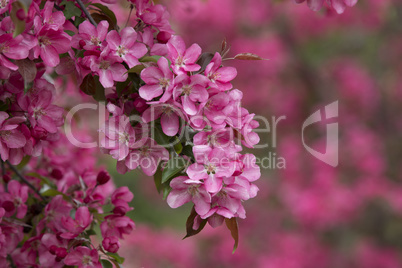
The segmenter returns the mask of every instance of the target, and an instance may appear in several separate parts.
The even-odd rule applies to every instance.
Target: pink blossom
[[[89,213],[88,207],[82,206],[84,207],[79,207],[76,211],[74,219],[70,217],[64,217],[62,218],[62,222],[63,226],[68,232],[61,234],[61,237],[65,238],[70,239],[80,234],[81,233],[91,224],[93,217],[90,212]]]
[[[222,128],[226,126],[226,122],[225,121],[234,108],[233,105],[229,105],[230,103],[230,98],[225,92],[221,92],[217,94],[209,98],[209,99],[205,105],[203,111],[208,120],[210,120],[209,125],[212,125],[213,128],[216,129]]]
[[[106,37],[107,43],[108,41],[108,46],[114,54],[123,61],[124,61],[128,64],[129,68],[133,67],[141,63],[137,60],[147,53],[147,49],[145,45],[141,43],[136,42],[137,38],[137,34],[132,27],[127,27],[121,30],[120,35],[117,31],[113,30],[108,33]]]
[[[229,90],[233,87],[230,81],[234,79],[237,75],[237,70],[233,67],[221,67],[222,63],[222,59],[220,53],[216,52],[210,63],[207,66],[205,70],[205,76],[210,80],[209,85],[211,88],[216,89],[220,91],[225,91]]]
[[[29,49],[23,42],[23,37],[24,36],[20,35],[14,38],[11,33],[9,34],[4,34],[0,35],[0,61],[1,65],[11,70],[16,70],[19,68],[15,64],[9,61],[9,59],[20,60],[28,57]]]
[[[184,74],[175,78],[174,82],[173,97],[174,101],[179,97],[183,106],[183,110],[189,115],[196,115],[199,110],[201,105],[207,102],[209,96],[206,88],[208,84],[208,80],[205,76],[197,74],[190,77]]]
[[[167,104],[161,104],[151,105],[142,115],[142,120],[147,123],[151,122],[161,117],[160,123],[161,122],[162,131],[168,136],[172,136],[176,135],[179,131],[180,125],[180,117],[183,117],[182,112],[175,106],[171,104],[165,103]]]
[[[57,128],[63,124],[63,115],[64,109],[60,107],[56,106],[52,104],[52,92],[48,90],[40,90],[35,96],[31,96],[27,98],[20,97],[18,101],[19,104],[22,109],[28,111],[28,117],[30,122],[33,127],[37,126],[41,127],[50,133],[57,133]]]
[[[125,186],[121,187],[120,187],[114,191],[111,197],[111,202],[115,207],[116,208],[112,211],[116,214],[118,214],[123,215],[134,208],[130,207],[129,207],[128,203],[131,202],[134,196],[132,192]]]
[[[167,161],[169,158],[169,154],[167,150],[163,147],[159,145],[153,140],[149,138],[145,138],[144,140],[138,141],[131,151],[130,151],[129,155],[124,162],[126,167],[131,170],[136,169],[139,165],[143,171],[146,175],[150,176],[154,175],[161,160],[162,161]]]
[[[226,157],[224,150],[218,148],[212,149],[211,147],[204,145],[193,149],[194,154],[196,162],[188,167],[187,172],[188,176],[193,180],[204,180],[205,187],[207,191],[211,193],[215,193],[219,191],[222,187],[222,181],[224,177],[229,177],[234,173],[235,165],[230,159]]]
[[[99,22],[97,28],[88,21],[83,21],[79,26],[79,34],[74,36],[72,42],[72,46],[77,49],[94,50],[101,47],[107,35],[108,31],[109,24],[107,21],[103,21]]]
[[[64,24],[66,19],[62,11],[58,11],[54,12],[53,13],[54,3],[55,2],[47,1],[44,7],[41,11],[42,16],[43,24],[48,25],[56,31],[63,27]],[[35,21],[36,27],[40,27],[42,25],[37,25],[42,22],[36,21]],[[34,20],[39,20],[40,18],[38,15]]]
[[[134,3],[136,7],[136,15],[145,23],[156,27],[160,30],[166,31],[171,33],[173,32],[170,26],[169,21],[169,14],[165,6],[161,5],[155,5],[151,2],[142,0],[129,0]]]
[[[168,60],[162,56],[157,63],[158,67],[152,66],[144,69],[141,73],[141,79],[147,84],[139,88],[139,95],[144,99],[148,101],[160,96],[164,93],[166,94],[161,98],[168,100],[168,97],[164,97],[165,95],[170,96],[173,83],[173,74],[169,67]]]
[[[109,55],[110,51],[106,47],[99,56],[89,56],[90,60],[90,69],[94,72],[99,75],[99,80],[103,87],[108,88],[113,87],[114,81],[121,82],[125,82],[128,76],[127,70],[123,65],[116,60],[116,57]]]
[[[211,196],[206,190],[200,181],[196,180],[192,180],[186,176],[180,176],[173,179],[170,183],[172,190],[169,194],[167,198],[167,202],[171,208],[176,208],[182,206],[182,205],[191,201],[194,203],[196,212],[200,215],[204,215],[210,210],[211,204]]]
[[[104,133],[105,137],[101,141],[101,147],[105,148],[110,150],[109,153],[112,157],[120,161],[126,158],[129,153],[129,149],[133,147],[136,141],[134,128],[131,125],[130,121],[128,117],[124,115],[121,116],[113,117],[108,120],[105,125],[100,131]]]
[[[355,5],[358,1],[359,0],[327,0],[328,5],[331,7],[339,14],[343,13],[347,6],[351,7]],[[324,3],[324,0],[307,0],[307,4],[312,11],[317,11],[321,9]],[[297,3],[301,3],[305,2],[305,0],[293,0]]]
[[[56,67],[60,62],[59,55],[68,52],[69,49],[71,49],[71,37],[66,33],[62,30],[55,30],[49,25],[45,25],[39,31],[36,36],[38,40],[38,44],[33,48],[34,56],[36,59],[40,56],[44,63],[48,66],[52,67]]]
[[[230,157],[234,157],[236,153],[240,152],[243,148],[241,146],[235,143],[235,136],[234,132],[232,128],[224,128],[213,131],[207,132],[200,132],[194,135],[193,139],[194,147],[195,148],[200,145],[207,145],[213,148],[220,148],[224,149],[227,156]]]
[[[21,148],[26,145],[26,138],[17,128],[22,122],[26,121],[24,117],[15,117],[8,119],[6,119],[10,117],[6,112],[0,111],[0,152],[2,160],[5,161],[9,159],[10,157],[14,159],[13,155],[10,155],[10,149],[14,149]]]
[[[103,237],[107,237],[114,236],[119,238],[123,238],[123,234],[130,234],[135,227],[134,223],[131,219],[126,216],[109,215],[105,217],[105,221],[102,222],[100,226],[101,232]]]
[[[183,74],[187,72],[193,72],[197,71],[202,67],[195,63],[201,54],[201,50],[200,45],[194,44],[187,49],[185,44],[182,38],[177,35],[173,35],[170,39],[167,44],[168,52],[168,56],[172,63],[171,67],[172,67],[173,71],[178,75]]]
[[[101,268],[102,266],[99,262],[99,258],[98,253],[96,249],[91,249],[87,247],[81,246],[77,246],[79,247],[74,248],[66,257],[64,260],[65,265],[78,266],[78,268]]]
[[[0,199],[2,206],[6,211],[6,216],[11,217],[16,211],[16,218],[22,219],[26,215],[27,211],[27,205],[25,204],[28,198],[28,187],[25,185],[21,185],[17,180],[11,180],[8,184],[8,193],[1,193]]]
[[[118,238],[114,236],[110,236],[103,239],[102,244],[103,248],[107,251],[110,252],[115,253],[119,250],[120,246],[120,243]]]

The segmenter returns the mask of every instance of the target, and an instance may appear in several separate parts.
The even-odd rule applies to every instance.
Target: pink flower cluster
[[[355,5],[358,1],[359,0],[328,0],[326,1],[328,5],[328,6],[332,8],[339,14],[343,13],[345,10],[347,6],[351,7]],[[306,2],[310,9],[314,10],[312,11],[317,11],[321,9],[324,4],[324,0],[293,0],[297,3],[301,3]]]
[[[162,9],[154,8],[143,1],[135,1],[137,18],[141,21],[137,33],[131,28],[125,28],[119,32],[113,31],[106,34],[108,24],[103,20],[96,28],[88,22],[81,23],[78,34],[73,37],[73,48],[84,50],[84,57],[79,59],[81,67],[99,76],[99,80],[104,87],[111,87],[112,93],[107,95],[107,108],[111,117],[100,130],[103,136],[101,143],[102,150],[117,160],[117,169],[121,174],[140,167],[146,175],[152,176],[156,173],[161,162],[173,159],[174,152],[168,148],[173,139],[180,140],[184,132],[189,131],[196,133],[193,140],[186,140],[192,144],[192,151],[190,155],[178,153],[180,158],[189,161],[185,176],[175,175],[166,186],[172,188],[167,200],[170,206],[175,208],[191,201],[195,204],[195,211],[204,219],[210,219],[211,225],[216,226],[222,223],[223,219],[236,217],[245,218],[245,211],[241,202],[256,196],[258,188],[252,183],[260,177],[259,167],[255,163],[255,158],[252,154],[241,155],[242,145],[251,148],[259,142],[259,136],[252,130],[258,127],[258,123],[253,119],[254,115],[241,106],[242,92],[233,88],[231,82],[237,75],[236,69],[222,65],[222,57],[220,53],[210,54],[206,58],[199,45],[194,44],[187,48],[181,36],[170,35],[171,31]],[[128,79],[127,70],[122,66],[123,61],[136,76],[135,66],[141,64],[145,67],[137,77],[141,79],[137,94],[134,82],[127,84],[118,84]],[[160,129],[168,144],[158,144],[155,129],[155,124],[160,124]],[[143,55],[142,62],[137,61]]]
[[[114,188],[109,174],[103,170],[97,172],[89,167],[82,169],[78,163],[71,165],[71,159],[83,159],[83,163],[91,164],[94,159],[94,154],[87,150],[74,148],[72,144],[66,149],[66,137],[62,136],[58,141],[53,141],[46,148],[42,154],[42,161],[31,161],[20,174],[36,189],[41,189],[40,192],[34,192],[21,182],[15,179],[10,169],[3,168],[3,183],[0,190],[0,215],[2,220],[0,228],[0,263],[3,268],[11,264],[17,267],[63,267],[63,265],[76,265],[80,267],[101,267],[100,257],[110,259],[106,252],[116,253],[120,246],[119,240],[123,238],[123,234],[129,234],[135,227],[133,221],[124,214],[132,209],[128,203],[133,199],[133,195],[127,187]],[[100,227],[100,234],[103,238],[101,245],[94,247],[90,239],[95,225]],[[108,204],[112,205],[112,211],[104,211],[103,207]],[[28,236],[28,240],[18,247],[24,236]],[[61,150],[67,149],[64,153],[54,155]]]

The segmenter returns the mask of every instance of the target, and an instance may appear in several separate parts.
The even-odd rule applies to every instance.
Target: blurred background
[[[156,191],[152,178],[133,172],[123,175],[113,174],[117,185],[128,185],[135,195],[132,205],[135,209],[129,213],[138,227],[126,241],[120,252],[126,259],[125,267],[252,267],[277,268],[402,268],[402,112],[402,2],[398,0],[360,0],[356,6],[339,15],[325,8],[318,12],[310,11],[305,3],[297,6],[292,0],[273,1],[261,0],[167,0],[160,2],[168,6],[174,30],[184,38],[188,46],[196,42],[206,51],[220,51],[222,41],[225,37],[232,50],[227,55],[232,57],[238,53],[251,52],[270,60],[264,61],[224,61],[225,65],[238,68],[238,76],[233,82],[235,87],[245,92],[243,105],[251,112],[269,119],[287,116],[276,125],[276,145],[272,143],[272,133],[260,133],[262,143],[270,143],[268,148],[252,150],[258,157],[268,157],[271,152],[271,167],[262,170],[263,176],[256,183],[260,190],[257,197],[245,203],[248,219],[240,221],[240,247],[232,254],[233,241],[227,229],[206,227],[199,235],[184,240],[186,219],[191,209],[190,205],[172,210]],[[301,138],[302,125],[309,115],[335,101],[339,101],[339,165],[334,168],[315,158],[304,149]],[[325,152],[326,122],[310,125],[305,131],[307,145],[319,151]],[[272,163],[284,160],[285,166]],[[114,163],[110,163],[110,171],[115,170]]]

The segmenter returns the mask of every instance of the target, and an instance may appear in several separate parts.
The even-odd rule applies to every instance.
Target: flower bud
[[[160,32],[159,32],[157,36],[157,41],[158,39],[159,43],[166,44],[169,40],[171,38],[171,34],[167,32],[162,31]]]
[[[119,207],[115,207],[113,210],[113,214],[120,215],[118,216],[123,216],[125,215],[127,211],[124,207],[118,206]]]
[[[100,185],[106,184],[110,179],[110,175],[105,171],[100,171],[98,174],[97,179],[97,183]]]
[[[14,210],[15,208],[15,207],[14,203],[8,200],[2,203],[2,207],[8,212],[10,212]]]
[[[68,253],[66,249],[62,247],[58,247],[60,248],[57,248],[55,252],[57,257],[57,258],[61,258],[62,259],[66,257]]]
[[[113,236],[109,237],[107,237],[102,241],[102,245],[106,251],[113,253],[116,253],[120,247],[120,243],[117,237]]]
[[[86,44],[87,43],[83,40],[80,40],[79,42],[79,46],[82,50],[83,48]]]
[[[52,255],[56,255],[56,250],[59,248],[55,245],[51,245],[53,246],[50,246],[49,251]]]
[[[8,183],[11,179],[12,178],[8,175],[6,173],[3,177],[3,179],[4,183]]]
[[[50,175],[52,175],[50,176],[57,180],[59,180],[63,178],[63,174],[61,170],[56,168],[57,169],[53,169]]]
[[[16,16],[18,19],[22,21],[25,20],[26,16],[26,14],[24,10],[25,9],[20,8],[22,9],[20,9],[16,12]]]

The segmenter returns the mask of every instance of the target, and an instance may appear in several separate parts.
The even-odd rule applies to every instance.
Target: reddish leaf
[[[37,72],[36,64],[32,61],[28,59],[22,59],[24,60],[19,60],[15,61],[15,63],[18,67],[18,70],[21,75],[23,78],[25,83],[29,83],[33,81],[35,79]]]
[[[226,38],[222,41],[221,48],[221,52],[224,52],[227,48],[227,43]]]
[[[241,54],[237,54],[234,58],[234,59],[241,60],[268,60],[263,58],[262,58],[259,56],[255,54],[249,53],[239,53]]]
[[[185,237],[182,239],[193,236],[199,233],[205,226],[207,222],[206,218],[202,220],[198,228],[199,229],[194,230],[193,228],[194,224],[194,221],[197,215],[198,215],[193,206],[191,213],[188,218],[186,222],[186,229],[187,233]]]
[[[206,67],[211,61],[214,56],[214,54],[209,52],[206,52],[202,53],[197,62],[197,64],[201,66],[200,72],[199,70],[198,73],[200,73],[204,71]]]
[[[83,79],[83,81],[80,86],[80,89],[86,94],[91,96],[95,95],[96,91],[96,85],[95,80],[93,75],[89,74]]]
[[[236,251],[236,250],[238,246],[239,235],[238,234],[238,228],[237,219],[234,217],[229,219],[226,218],[225,221],[227,227],[230,231],[233,238],[235,242],[234,245],[232,254],[233,253]]]

